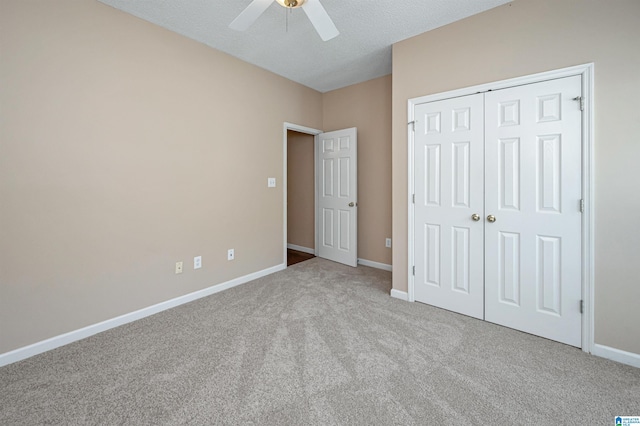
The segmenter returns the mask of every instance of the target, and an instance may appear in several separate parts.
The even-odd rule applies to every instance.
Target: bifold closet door
[[[483,315],[483,198],[484,163],[483,118],[483,94],[477,94],[458,98],[416,105],[414,115],[416,119],[414,146],[415,184],[415,300],[482,319]]]
[[[485,222],[485,320],[575,346],[581,346],[581,234],[582,218],[580,210],[581,190],[581,116],[580,103],[573,99],[581,95],[581,76],[575,76],[485,93],[485,177],[485,212],[496,220]]]

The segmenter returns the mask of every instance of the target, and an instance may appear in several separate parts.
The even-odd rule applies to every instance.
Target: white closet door
[[[478,94],[453,99],[416,105],[414,115],[416,120],[414,153],[415,163],[415,300],[478,318],[483,318],[483,181],[483,94]],[[481,217],[479,221],[472,220],[474,213]]]
[[[575,346],[581,346],[581,316],[579,308],[581,297],[581,215],[579,208],[581,196],[581,106],[574,98],[581,95],[581,78],[576,76],[485,93],[486,134],[485,231],[485,320]],[[487,221],[489,215],[495,216],[495,222]]]

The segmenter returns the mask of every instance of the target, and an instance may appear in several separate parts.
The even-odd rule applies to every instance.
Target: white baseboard
[[[286,263],[275,266],[194,292],[132,312],[60,335],[5,353],[0,355],[0,367],[16,362],[99,333],[143,318],[157,313],[231,288],[279,271],[286,269]]]
[[[315,251],[314,249],[301,246],[293,244],[287,244],[287,248],[290,249],[306,253],[310,254],[315,255]]]
[[[390,296],[404,301],[408,301],[408,293],[406,292],[395,289],[392,289],[390,292]]]
[[[605,358],[625,364],[635,367],[640,368],[640,354],[638,354],[621,350],[607,346],[598,344],[594,344],[591,352],[593,355]]]
[[[388,271],[392,271],[392,265],[390,265],[382,263],[359,258],[358,260],[358,264],[365,266],[371,267]]]

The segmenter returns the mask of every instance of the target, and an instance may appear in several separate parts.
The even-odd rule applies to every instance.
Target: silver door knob
[[[488,215],[487,218],[488,221],[492,223],[496,221],[496,217],[493,215]]]
[[[351,202],[347,205],[350,207],[354,207],[355,203],[354,205],[354,202]]]
[[[473,214],[471,217],[473,221],[478,221],[480,220],[480,216],[477,214]]]

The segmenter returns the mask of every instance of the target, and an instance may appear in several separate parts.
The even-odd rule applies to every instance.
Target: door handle
[[[488,215],[487,218],[488,221],[492,223],[496,221],[496,217],[493,215]]]
[[[354,202],[351,202],[347,205],[350,207],[354,207],[355,206]]]
[[[477,214],[473,214],[471,217],[473,221],[478,221],[480,220],[480,216]]]

